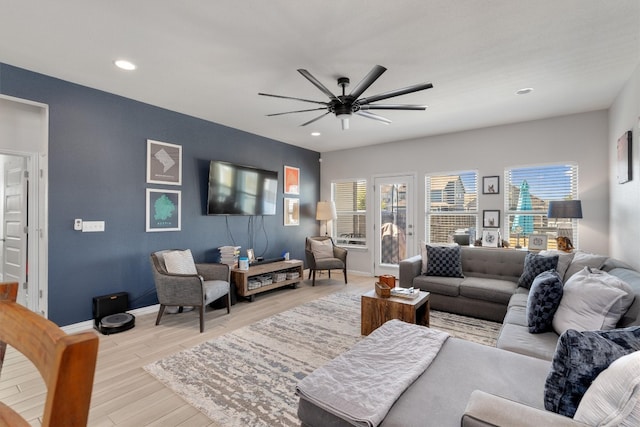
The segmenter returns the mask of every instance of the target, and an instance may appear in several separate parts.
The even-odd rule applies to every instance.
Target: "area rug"
[[[298,400],[294,392],[297,382],[317,368],[351,347],[362,338],[360,334],[360,295],[347,293],[336,293],[283,312],[145,366],[145,370],[221,426],[300,426],[296,413]],[[493,346],[501,324],[432,311],[431,327],[449,332],[451,335]]]

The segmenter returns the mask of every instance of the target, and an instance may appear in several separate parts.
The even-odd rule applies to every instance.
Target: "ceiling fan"
[[[305,127],[331,113],[341,120],[343,130],[349,129],[349,118],[354,114],[389,124],[391,120],[371,112],[370,110],[424,110],[428,107],[424,105],[390,104],[373,104],[374,102],[431,88],[434,86],[430,83],[422,83],[402,88],[367,97],[359,98],[387,69],[377,64],[353,89],[350,94],[346,94],[346,88],[350,82],[349,78],[345,77],[338,78],[337,83],[342,89],[342,95],[335,95],[310,73],[304,69],[296,70],[331,99],[327,102],[263,93],[258,95],[301,101],[323,105],[323,107],[270,114],[266,116],[272,116],[313,111],[326,110],[323,114],[300,125]]]

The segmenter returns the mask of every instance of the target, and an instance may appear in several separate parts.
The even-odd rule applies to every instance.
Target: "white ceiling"
[[[0,0],[0,62],[10,64],[321,152],[607,108],[640,63],[640,0],[213,0],[111,0]],[[309,103],[258,96],[258,91],[324,101],[328,98],[295,70],[303,67],[338,95],[337,76],[350,77],[352,87],[378,63],[389,69],[363,94],[367,96],[428,81],[435,88],[381,102],[387,103],[428,104],[427,111],[379,111],[394,122],[389,125],[355,115],[348,131],[342,131],[339,121],[332,114],[304,128],[299,125],[319,115],[318,111],[269,117],[265,114],[316,107]],[[135,62],[139,68],[131,73],[118,70],[111,63],[119,57]],[[535,92],[520,97],[513,93],[522,87],[533,87]],[[320,137],[311,137],[312,130],[322,132]]]

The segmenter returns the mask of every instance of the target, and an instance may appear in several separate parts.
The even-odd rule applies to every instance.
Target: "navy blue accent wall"
[[[128,291],[133,309],[157,303],[150,270],[149,255],[152,251],[169,248],[190,248],[197,262],[213,261],[215,247],[234,244],[242,247],[243,253],[251,241],[257,255],[274,258],[287,249],[293,258],[304,259],[304,238],[318,233],[318,224],[314,217],[315,204],[319,197],[319,153],[157,107],[0,63],[0,93],[49,105],[49,294],[49,319],[62,326],[92,319],[92,297],[120,291]],[[211,158],[279,171],[277,215],[260,217],[238,216],[206,216],[208,162]],[[146,139],[151,139],[181,145],[183,149],[183,183],[179,187],[146,184]],[[145,188],[164,188],[182,191],[182,231],[145,233]],[[283,226],[283,168],[285,164],[301,168],[301,226]],[[73,230],[73,218],[106,221],[106,231],[102,233],[84,233]],[[253,234],[249,235],[249,218],[253,218]]]

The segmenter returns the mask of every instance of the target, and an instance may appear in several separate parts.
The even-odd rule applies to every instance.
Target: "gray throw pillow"
[[[556,269],[559,259],[558,255],[550,256],[541,256],[541,255],[529,252],[525,258],[523,272],[518,281],[518,286],[529,289],[534,279],[541,273],[550,270]]]
[[[570,329],[560,336],[552,362],[551,370],[545,382],[544,403],[546,409],[568,417],[573,417],[583,396],[595,378],[615,360],[627,354],[640,350],[640,326],[604,331],[590,331],[580,332]]]
[[[527,302],[526,313],[528,324],[528,329],[530,333],[543,333],[551,330],[553,318],[560,303],[563,293],[563,284],[559,273],[554,270],[549,270],[538,275],[534,280],[530,289]]]
[[[456,277],[463,278],[461,259],[461,251],[459,246],[442,247],[427,245],[428,260],[427,271],[426,275],[433,276]]]
[[[585,267],[589,267],[593,269],[601,269],[608,257],[601,255],[593,254],[585,252],[580,251],[576,251],[572,260],[566,272],[564,277],[564,281],[567,282],[569,278],[578,272],[583,270]]]

